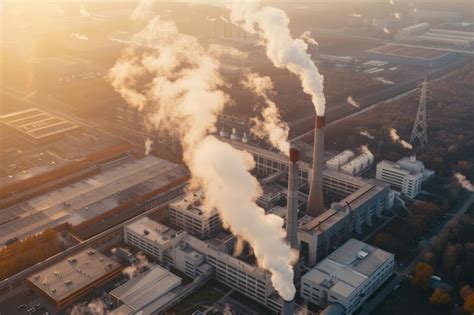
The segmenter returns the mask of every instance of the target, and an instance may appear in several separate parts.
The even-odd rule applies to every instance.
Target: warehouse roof
[[[92,284],[104,277],[110,274],[115,273],[121,268],[121,265],[96,250],[89,248],[74,255],[62,260],[38,273],[28,277],[29,282],[33,284],[52,299],[56,301],[60,301],[67,297]]]
[[[393,45],[385,45],[374,48],[367,51],[371,53],[376,53],[395,56],[400,57],[406,57],[418,59],[429,60],[433,60],[451,53],[445,51],[439,50],[422,48],[414,47],[409,47],[398,45]]]
[[[355,239],[350,239],[314,267],[311,271],[304,275],[304,278],[329,289],[344,297],[348,297],[369,278],[386,262],[394,257],[394,255]]]

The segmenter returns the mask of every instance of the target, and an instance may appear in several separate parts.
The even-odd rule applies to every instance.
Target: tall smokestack
[[[294,300],[290,301],[288,301],[284,300],[282,310],[282,315],[294,315],[295,311],[295,309]]]
[[[313,159],[310,191],[307,204],[306,213],[311,216],[315,217],[324,212],[323,192],[322,183],[322,176],[324,153],[324,136],[325,116],[316,116],[316,125],[314,138],[313,153]]]
[[[286,217],[286,223],[287,241],[290,245],[293,250],[299,251],[299,244],[297,232],[298,194],[299,168],[298,162],[299,158],[299,151],[295,148],[290,148],[289,153],[289,163],[288,186],[287,212]],[[300,275],[300,271],[299,260],[294,265],[294,282],[299,281]]]

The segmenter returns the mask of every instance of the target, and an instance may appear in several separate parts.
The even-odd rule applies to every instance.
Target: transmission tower
[[[417,112],[415,120],[410,139],[410,143],[413,145],[416,139],[423,149],[427,144],[427,133],[426,110],[426,103],[428,95],[428,84],[426,76],[425,79],[420,85],[419,90],[419,103]]]

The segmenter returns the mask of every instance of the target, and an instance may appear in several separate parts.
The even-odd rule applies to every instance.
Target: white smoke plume
[[[348,96],[346,101],[351,105],[357,108],[360,108],[360,104],[354,100],[352,96]]]
[[[145,147],[145,154],[147,157],[150,153],[152,149],[152,146],[154,142],[152,139],[148,138],[147,138],[144,143]]]
[[[390,30],[389,32],[388,28],[384,28],[383,30],[385,34],[390,34]]]
[[[135,21],[138,20],[142,20],[149,17],[153,8],[154,2],[154,0],[142,0],[138,5],[132,12],[129,18]]]
[[[80,9],[79,11],[81,16],[86,17],[90,17],[91,15],[89,11],[87,10],[83,4],[80,5]]]
[[[273,285],[283,298],[290,300],[294,297],[293,272],[292,263],[297,256],[284,239],[286,234],[283,228],[283,220],[275,215],[266,215],[264,210],[256,205],[255,201],[262,192],[257,179],[249,173],[255,166],[255,161],[249,153],[238,150],[209,134],[215,131],[216,118],[230,98],[220,89],[226,84],[218,73],[219,61],[193,37],[179,33],[174,23],[156,17],[149,22],[145,29],[136,35],[136,40],[153,43],[156,48],[152,52],[140,53],[134,49],[128,49],[109,73],[109,79],[113,86],[131,105],[147,112],[147,123],[155,129],[178,130],[183,148],[183,159],[191,171],[193,186],[202,188],[205,192],[204,209],[217,208],[224,224],[235,235],[249,243],[254,250],[259,266],[264,269],[270,271]],[[154,76],[152,81],[142,85],[139,91],[137,82],[146,74]],[[123,70],[131,70],[130,74]]]
[[[465,189],[471,192],[474,192],[474,186],[463,174],[455,172],[454,176],[460,185]]]
[[[206,17],[206,20],[210,22],[215,22],[216,20],[216,18],[214,18]]]
[[[395,18],[399,20],[401,19],[400,14],[401,13],[395,12],[394,15]]]
[[[257,0],[251,1],[233,0],[226,5],[231,11],[230,15],[232,22],[240,26],[246,31],[251,34],[258,34],[265,44],[267,56],[276,68],[285,68],[299,77],[305,93],[311,96],[312,102],[315,108],[317,115],[324,116],[325,112],[325,97],[323,91],[323,77],[320,73],[307,52],[308,44],[302,39],[298,38],[294,39],[291,34],[289,28],[289,18],[283,10],[268,6],[262,6],[261,1]]]
[[[362,14],[358,13],[353,13],[352,12],[351,17],[361,18],[362,16]]]
[[[79,40],[83,40],[87,41],[88,39],[88,37],[82,34],[78,33],[73,33],[69,36],[72,38]]]
[[[237,237],[236,240],[236,242],[234,246],[233,252],[233,256],[237,257],[241,255],[243,251],[245,243],[242,239]]]
[[[99,299],[96,299],[87,304],[86,303],[78,304],[77,304],[73,306],[69,315],[104,315],[108,314],[106,307],[103,302]]]
[[[395,5],[394,0],[390,0],[390,4],[393,5]]]
[[[383,78],[381,77],[377,77],[373,79],[376,81],[378,81],[382,83],[382,84],[389,85],[394,85],[394,82]]]
[[[413,148],[411,144],[400,138],[400,137],[396,129],[394,128],[390,128],[389,131],[390,136],[393,142],[396,143],[400,144],[403,147],[410,150]]]
[[[138,275],[139,271],[145,267],[149,265],[149,263],[146,257],[143,253],[139,252],[138,252],[136,256],[136,262],[129,266],[128,266],[122,270],[122,273],[130,279],[131,279]]]
[[[370,134],[368,130],[361,130],[360,133],[360,135],[364,136],[372,140],[375,138],[372,134]]]
[[[230,22],[223,16],[218,17],[221,18],[219,19],[226,23],[228,24]]]
[[[360,148],[361,152],[367,156],[368,156],[372,158],[374,157],[373,153],[369,150],[368,145],[362,145]]]
[[[269,94],[273,92],[273,83],[269,76],[265,76],[263,77],[256,73],[251,72],[247,74],[245,79],[241,81],[242,85],[251,90],[258,96],[263,98],[265,102],[265,106],[262,112],[263,121],[257,118],[252,119],[254,125],[250,131],[256,136],[263,139],[268,139],[273,146],[281,151],[283,154],[288,155],[290,147],[288,140],[289,128],[286,122],[282,121],[279,111],[275,103],[270,99]]]
[[[298,37],[302,39],[303,39],[308,43],[314,45],[318,45],[318,43],[313,37],[312,39],[311,32],[309,31],[305,31]]]

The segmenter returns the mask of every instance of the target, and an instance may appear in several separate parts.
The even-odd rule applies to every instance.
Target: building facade
[[[415,170],[411,170],[407,169],[401,164],[393,162],[387,160],[383,160],[377,164],[376,173],[376,179],[389,183],[391,186],[400,190],[402,194],[410,198],[414,198],[418,195],[421,190],[423,179],[423,173]]]
[[[302,277],[301,286],[301,298],[308,302],[323,308],[332,305],[340,305],[344,307],[346,315],[351,315],[359,308],[361,304],[371,296],[393,273],[395,263],[393,254],[387,252],[362,242],[351,238]]]

